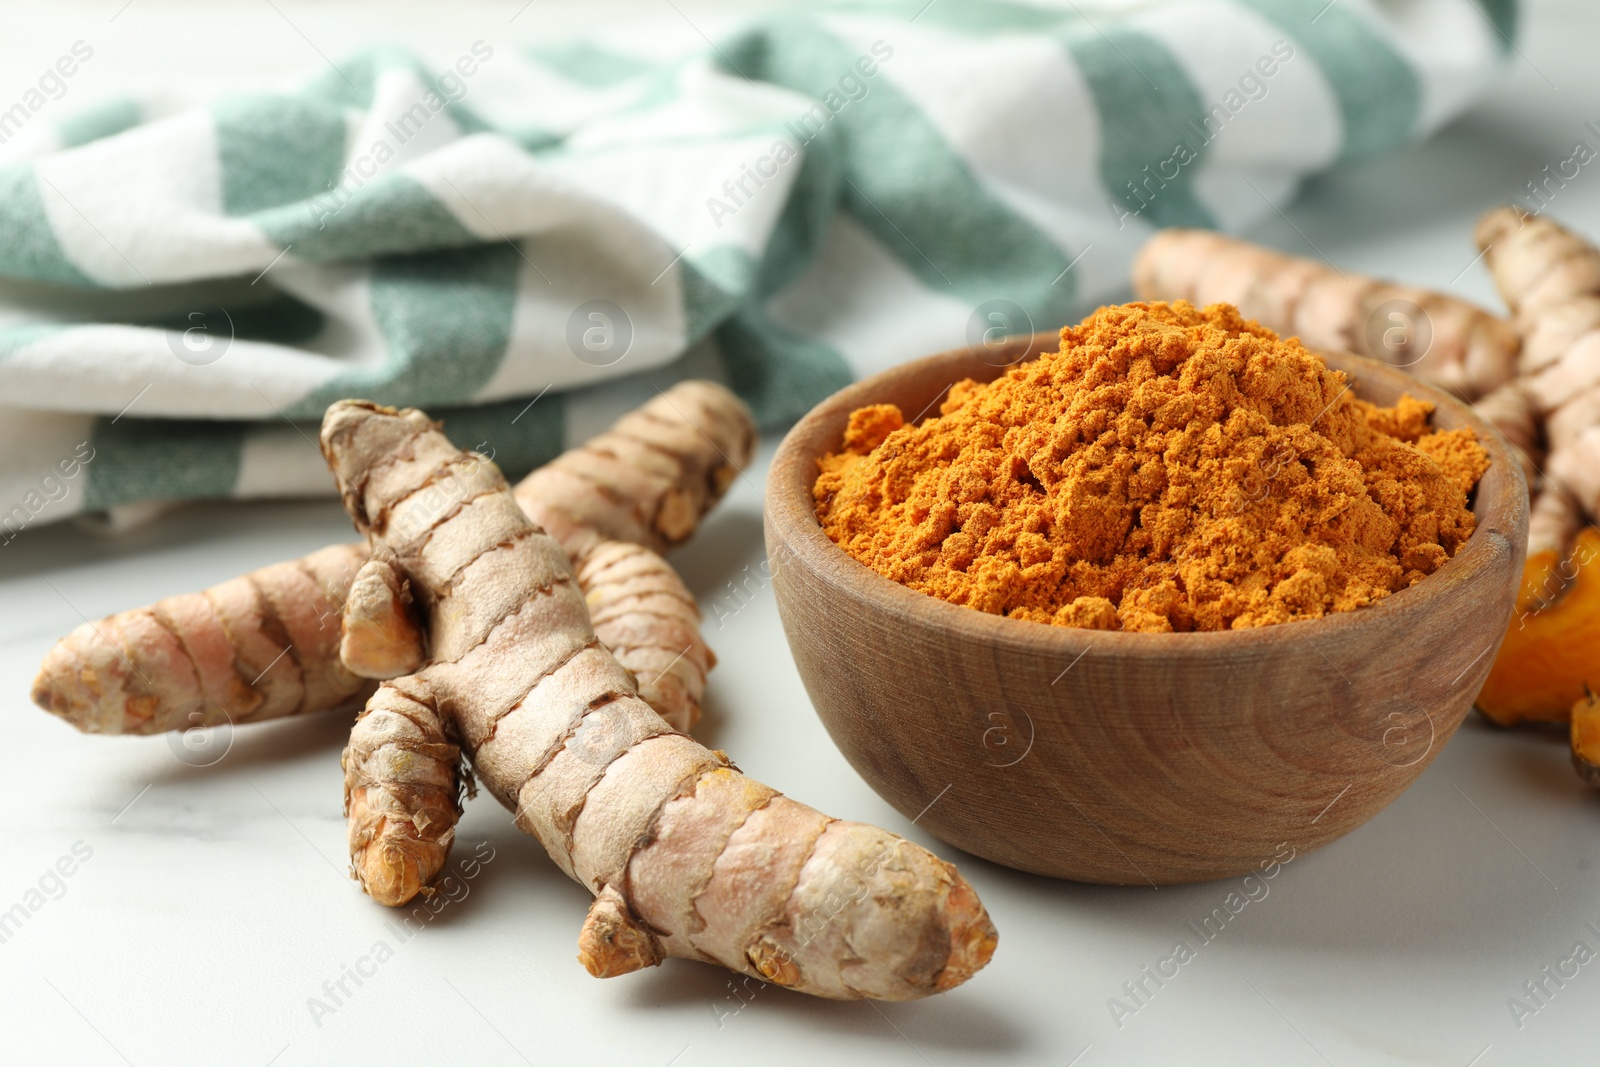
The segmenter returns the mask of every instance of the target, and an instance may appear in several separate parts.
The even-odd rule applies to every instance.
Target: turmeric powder
[[[1431,405],[1405,395],[1393,408],[1378,408],[1351,395],[1351,382],[1293,339],[1282,339],[1223,303],[1199,309],[1181,301],[1105,307],[1062,333],[1062,346],[988,384],[958,382],[933,417],[911,426],[893,405],[870,406],[852,414],[842,451],[823,458],[814,488],[819,520],[830,538],[865,565],[913,589],[991,613],[1056,625],[1137,631],[1223,630],[1308,619],[1373,603],[1428,576],[1446,562],[1475,529],[1467,497],[1489,462],[1471,430],[1431,431]]]

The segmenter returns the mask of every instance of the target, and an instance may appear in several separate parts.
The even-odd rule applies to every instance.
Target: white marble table
[[[0,550],[0,742],[9,759],[0,780],[0,916],[25,910],[0,944],[0,1060],[84,1064],[582,1063],[589,1064],[1025,1064],[1276,1063],[1494,1065],[1592,1061],[1600,961],[1557,986],[1546,978],[1582,942],[1600,951],[1600,797],[1569,773],[1565,745],[1545,737],[1497,733],[1474,717],[1409,792],[1360,831],[1323,851],[1298,857],[1208,943],[1192,933],[1235,886],[1108,889],[1041,880],[956,855],[889,808],[846,765],[814,716],[788,655],[770,592],[742,577],[761,562],[759,489],[772,444],[678,563],[707,610],[721,665],[714,676],[707,734],[748,772],[832,813],[882,823],[959,860],[1003,931],[993,965],[956,993],[913,1005],[829,1004],[771,989],[744,1001],[716,969],[682,962],[606,983],[587,978],[573,957],[586,899],[486,797],[468,807],[454,865],[480,859],[453,899],[407,929],[345,879],[338,756],[347,722],[332,715],[238,731],[224,750],[80,736],[27,703],[27,683],[50,641],[82,620],[212,582],[349,534],[335,504],[191,508],[116,542],[64,528],[33,529]],[[1591,55],[1600,13],[1573,0],[1535,4],[1505,87],[1426,147],[1319,181],[1261,237],[1290,250],[1312,243],[1341,263],[1493,298],[1465,235],[1475,213],[1572,152],[1600,83]],[[14,30],[0,37],[0,89],[88,28],[98,35],[100,87],[182,65],[214,75],[302,70],[307,60],[270,9],[247,0],[207,5],[138,0],[111,24],[121,0],[6,15]],[[423,47],[492,26],[523,36],[582,23],[579,6],[536,4],[508,31],[510,3],[284,6],[339,49],[375,35]],[[1118,1026],[1108,1005],[1183,938],[1196,955]],[[1586,171],[1559,194],[1557,214],[1600,233],[1600,174]],[[1519,1026],[1507,1004],[1539,980],[1550,994]],[[710,26],[731,8],[682,5]],[[656,5],[611,5],[655,20]],[[728,583],[758,591],[734,601]]]

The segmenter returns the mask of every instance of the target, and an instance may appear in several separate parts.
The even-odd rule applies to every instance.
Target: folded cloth
[[[1243,228],[1273,213],[1307,175],[1424,137],[1462,109],[1494,76],[1512,34],[1512,0],[1280,0],[1029,4],[917,0],[808,10],[767,18],[689,58],[649,60],[591,43],[526,51],[480,40],[459,56],[422,60],[389,49],[364,52],[287,91],[239,91],[201,102],[145,92],[57,121],[37,91],[0,116],[0,508],[0,543],[32,524],[158,500],[332,493],[313,427],[328,402],[348,395],[428,408],[460,442],[490,450],[513,473],[533,466],[679,377],[706,374],[732,383],[769,429],[785,423],[852,377],[928,351],[1061,324],[1124,290],[1130,255],[1155,226]],[[92,48],[79,41],[69,65],[92,61]]]

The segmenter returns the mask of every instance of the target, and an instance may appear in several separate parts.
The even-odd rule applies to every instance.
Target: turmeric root
[[[583,591],[596,637],[637,680],[641,696],[659,715],[679,730],[688,731],[696,725],[701,715],[700,703],[715,656],[700,635],[698,606],[672,566],[652,551],[624,541],[600,541],[575,562],[579,590]]]
[[[515,489],[516,500],[566,548],[575,531],[588,531],[600,538],[642,545],[660,554],[681,543],[695,532],[702,516],[720,499],[752,455],[756,435],[749,411],[735,395],[712,382],[692,381],[675,386],[621,417],[611,428],[527,476]]]
[[[1575,341],[1600,322],[1600,307],[1590,301],[1600,296],[1600,251],[1585,239],[1548,218],[1536,216],[1514,206],[1504,205],[1486,211],[1474,228],[1474,238],[1524,337],[1522,374],[1536,373],[1565,355]]]
[[[1498,287],[1525,338],[1520,367],[1524,386],[1551,430],[1552,463],[1563,450],[1576,444],[1585,432],[1600,423],[1600,254],[1600,250],[1586,239],[1547,218],[1533,216],[1514,207],[1504,206],[1487,211],[1476,226],[1475,237]],[[1593,519],[1599,497],[1582,500]],[[1572,413],[1559,414],[1571,405]]]
[[[1519,339],[1511,325],[1489,312],[1456,297],[1337,270],[1320,262],[1288,256],[1244,241],[1203,230],[1167,229],[1154,234],[1141,249],[1133,268],[1134,289],[1140,299],[1150,301],[1186,300],[1198,306],[1221,302],[1235,304],[1243,314],[1285,336],[1296,335],[1310,348],[1352,351],[1407,368],[1418,377],[1473,399],[1486,394],[1514,377]],[[1415,306],[1425,317],[1425,323],[1412,322],[1405,306]],[[1389,315],[1383,305],[1402,301],[1402,308]]]
[[[425,660],[422,635],[408,606],[411,600],[408,584],[394,568],[379,560],[368,559],[357,573],[344,604],[341,626],[340,660],[350,672],[361,678],[382,679],[397,677],[417,670]]]
[[[1519,380],[1511,387],[1542,424],[1547,451],[1540,478],[1529,480],[1534,490],[1529,529],[1529,551],[1515,617],[1477,706],[1496,723],[1566,724],[1596,678],[1600,647],[1600,531],[1584,524],[1600,521],[1600,248],[1556,223],[1509,206],[1489,210],[1478,222],[1474,237],[1523,337]]]
[[[1540,465],[1544,458],[1540,446],[1540,416],[1534,401],[1518,380],[1514,379],[1495,389],[1474,404],[1478,413],[1489,422],[1505,437],[1513,455],[1522,469],[1525,480],[1530,486],[1535,486],[1540,475]]]
[[[1550,451],[1544,473],[1576,498],[1590,522],[1600,522],[1600,409],[1600,248],[1551,220],[1532,216],[1513,207],[1498,207],[1484,214],[1474,232],[1494,279],[1526,338],[1522,354],[1520,387],[1544,422]]]
[[[648,548],[619,541],[593,539],[585,527],[574,539],[584,553],[576,563],[577,582],[585,597],[597,637],[635,677],[645,702],[676,728],[687,732],[699,721],[701,699],[715,656],[700,635],[698,606],[672,566]],[[424,663],[423,640],[410,609],[409,587],[403,575],[385,561],[370,558],[358,573],[345,605],[340,656],[348,671],[363,678],[388,679],[415,672]]]
[[[354,725],[341,761],[345,774],[345,813],[349,830],[353,873],[366,891],[381,903],[400,904],[410,900],[427,886],[444,865],[461,811],[459,770],[460,750],[453,738],[453,726],[431,702],[409,696],[404,683],[386,682],[377,689]]]
[[[1565,725],[1573,704],[1583,696],[1585,683],[1600,684],[1600,530],[1590,527],[1581,532],[1569,549],[1535,551],[1532,544],[1509,630],[1476,704],[1497,725],[1540,724]]]
[[[426,619],[431,659],[418,673],[382,685],[355,727],[347,754],[353,858],[370,893],[387,903],[403,903],[439,869],[454,813],[446,804],[457,744],[488,791],[515,813],[518,827],[536,836],[556,863],[596,897],[579,939],[581,961],[597,977],[625,973],[672,956],[699,959],[808,993],[837,998],[912,999],[960,984],[986,963],[996,943],[993,928],[974,892],[953,868],[911,842],[870,826],[831,819],[741,775],[726,758],[675,732],[637,696],[633,680],[597,638],[562,544],[529,521],[492,465],[453,449],[423,413],[346,400],[329,408],[320,438],[354,522],[405,575]],[[440,508],[420,490],[444,470],[472,466],[473,495],[465,502]]]
[[[371,694],[373,684],[340,664],[340,615],[368,553],[365,545],[340,545],[253,572],[201,593],[182,595],[80,626],[48,652],[31,692],[35,703],[87,732],[146,734],[324,711]],[[661,550],[687,539],[753,452],[754,427],[740,399],[712,382],[684,382],[623,417],[612,429],[530,475],[517,487],[518,500],[581,561],[610,537]],[[640,552],[630,582],[650,587],[654,597],[637,618],[618,609],[631,592],[612,575],[596,607],[606,618],[601,637],[619,641],[619,659],[640,677],[644,696],[683,729],[692,726],[713,659],[699,638],[694,600],[666,562]],[[374,678],[406,673],[403,664],[368,664]]]
[[[35,703],[86,732],[148,734],[228,723],[241,724],[332,708],[371,688],[339,663],[340,613],[352,582],[367,554],[363,545],[335,545],[290,562],[274,564],[197,593],[168,597],[145,609],[130,611],[79,626],[48,653],[31,691]]]

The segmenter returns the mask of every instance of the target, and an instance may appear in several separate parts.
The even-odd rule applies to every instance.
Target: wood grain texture
[[[1523,562],[1528,508],[1526,482],[1499,435],[1460,401],[1380,363],[1351,355],[1327,355],[1328,364],[1351,374],[1357,395],[1387,405],[1405,391],[1436,404],[1435,426],[1476,430],[1492,461],[1473,498],[1479,528],[1452,560],[1428,579],[1373,606],[1323,619],[1218,633],[1154,634],[1073,630],[988,615],[907,589],[856,562],[821,532],[811,494],[818,456],[839,446],[849,412],[867,403],[893,402],[909,415],[926,410],[955,380],[997,378],[1008,364],[1059,346],[1055,333],[1015,339],[1003,350],[957,350],[911,363],[853,385],[820,404],[787,435],[775,457],[766,492],[766,540],[778,605],[797,666],[820,717],[851,764],[896,809],[951,845],[1013,868],[1083,881],[1118,884],[1175,884],[1249,873],[1287,844],[1301,855],[1357,828],[1412,783],[1458,727],[1483,683],[1508,623]]]

